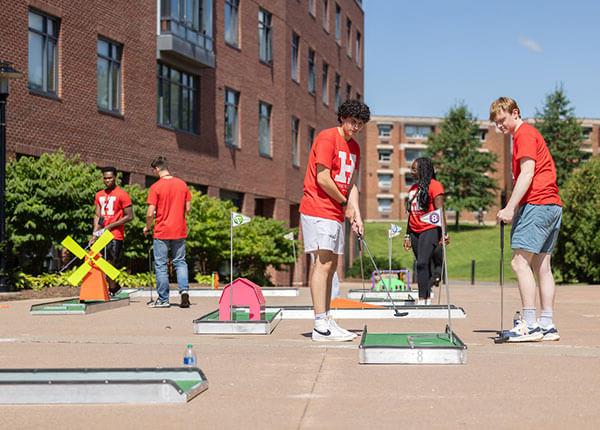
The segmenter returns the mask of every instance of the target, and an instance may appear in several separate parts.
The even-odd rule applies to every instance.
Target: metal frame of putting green
[[[219,310],[210,312],[193,321],[193,330],[194,334],[206,334],[210,335],[227,334],[252,334],[267,335],[272,332],[282,319],[282,309],[278,308],[265,308],[264,314],[266,319],[256,320],[218,320]],[[249,308],[239,307],[234,307],[233,313],[241,311],[247,312]],[[217,319],[213,319],[216,315]]]
[[[466,364],[467,360],[467,346],[447,325],[445,333],[403,333],[409,337],[413,336],[436,335],[445,335],[452,339],[452,346],[420,345],[420,346],[413,343],[408,345],[364,345],[368,334],[367,325],[364,328],[359,347],[359,364]]]
[[[377,291],[358,289],[352,289],[348,292],[347,297],[348,299],[357,300],[361,300],[366,301],[370,299],[386,299],[389,297],[385,291]],[[416,301],[418,298],[418,291],[390,291],[389,294],[394,301],[399,300],[411,300]]]
[[[108,301],[86,302],[80,303],[77,298],[56,301],[37,304],[30,307],[30,315],[85,315],[97,312],[114,309],[127,306],[130,304],[130,298],[128,294],[127,297],[122,297],[112,298]]]
[[[105,368],[81,369],[71,368],[69,369],[0,369],[0,404],[79,404],[120,403],[185,403],[208,388],[208,380],[199,368]]]
[[[264,297],[295,297],[299,296],[298,288],[274,287],[261,287],[262,292]],[[202,288],[200,289],[189,289],[188,293],[190,297],[220,297],[223,291],[222,289]],[[150,297],[150,289],[141,289],[132,294],[132,297]],[[170,292],[170,296],[176,297],[180,296],[178,290],[174,290]]]

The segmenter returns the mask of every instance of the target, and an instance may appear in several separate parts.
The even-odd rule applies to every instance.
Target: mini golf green
[[[36,315],[50,315],[54,314],[58,315],[73,314],[84,314],[93,312],[95,307],[99,310],[105,310],[128,305],[129,303],[129,292],[120,292],[115,296],[110,298],[110,300],[106,302],[102,301],[90,301],[81,303],[78,298],[74,298],[70,299],[33,305],[30,310],[30,313]]]
[[[233,313],[233,317],[232,321],[249,321],[249,311],[242,309],[236,309]],[[219,321],[219,311],[217,310],[200,318],[205,321]],[[264,313],[265,319],[261,321],[272,321],[280,310],[274,311],[265,311]]]
[[[433,348],[438,347],[445,348],[455,346],[459,344],[456,337],[453,338],[454,342],[451,342],[448,333],[367,333],[363,342],[363,346],[370,347],[386,346],[391,347],[428,347]]]

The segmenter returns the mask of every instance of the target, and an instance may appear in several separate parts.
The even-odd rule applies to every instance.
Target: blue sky
[[[376,115],[443,116],[457,102],[464,101],[477,118],[487,118],[488,106],[497,96],[506,95],[516,99],[525,117],[535,116],[535,108],[541,109],[546,95],[562,82],[577,116],[600,118],[600,1],[514,0],[494,1],[484,0],[363,0],[365,15],[365,100]]]

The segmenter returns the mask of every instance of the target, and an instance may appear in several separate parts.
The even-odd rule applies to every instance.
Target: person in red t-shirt
[[[412,176],[416,181],[409,190],[407,204],[407,211],[409,215],[407,232],[404,243],[404,249],[408,251],[412,248],[417,264],[417,279],[419,291],[418,305],[431,305],[431,289],[434,284],[439,282],[443,257],[440,252],[441,228],[421,221],[422,216],[439,208],[444,209],[444,186],[436,180],[434,167],[431,159],[426,157],[416,158],[411,167]],[[448,244],[448,233],[445,238]]]
[[[360,147],[353,138],[370,118],[369,107],[357,100],[348,100],[341,105],[337,113],[339,126],[321,131],[316,138],[311,149],[304,184],[304,191],[300,206],[302,231],[305,252],[312,254],[313,262],[311,269],[310,286],[315,315],[314,329],[312,335],[313,341],[347,341],[356,338],[355,334],[339,327],[329,314],[331,303],[332,280],[337,267],[338,255],[343,254],[344,244],[344,217],[348,218],[355,233],[363,235],[363,227],[358,198],[358,190],[355,184],[360,158]]]
[[[117,171],[115,167],[105,167],[101,169],[103,180],[106,188],[96,193],[95,200],[95,214],[93,222],[93,234],[90,243],[93,243],[105,230],[109,230],[114,235],[114,239],[104,248],[105,255],[105,259],[118,269],[121,269],[122,263],[124,232],[124,225],[133,219],[133,211],[131,199],[128,193],[116,185]],[[120,286],[113,280],[108,277],[109,292],[112,296],[116,295],[120,290]]]
[[[557,240],[562,218],[562,203],[558,193],[555,165],[544,139],[537,129],[522,120],[520,110],[515,100],[507,97],[501,97],[492,103],[490,110],[490,120],[494,122],[501,132],[511,135],[513,139],[512,158],[512,168],[514,184],[512,194],[506,206],[497,213],[497,220],[506,223],[512,222],[511,237],[511,246],[513,253],[511,265],[517,276],[522,301],[524,321],[519,321],[508,333],[508,340],[513,342],[548,340],[559,340],[559,334],[553,323],[553,312],[555,296],[555,284],[551,268],[551,254]],[[541,310],[539,323],[536,319],[536,275],[539,281]]]
[[[150,164],[160,179],[150,187],[147,200],[148,206],[146,217],[146,225],[143,231],[145,236],[151,231],[154,223],[153,247],[158,299],[147,306],[156,308],[169,307],[169,283],[167,269],[167,263],[169,250],[171,251],[176,273],[179,290],[181,308],[189,308],[190,304],[189,299],[188,269],[186,259],[186,244],[187,232],[186,215],[191,209],[191,195],[186,183],[182,180],[171,175],[168,169],[168,163],[166,158],[161,156],[157,158]]]

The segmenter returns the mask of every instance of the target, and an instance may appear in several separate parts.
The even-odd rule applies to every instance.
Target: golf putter
[[[359,236],[358,244],[360,257],[359,255],[360,262],[361,278],[363,294],[363,297],[366,292],[366,288],[364,278],[364,273],[363,252],[363,247],[361,238]]]
[[[500,331],[498,332],[498,336],[494,338],[494,343],[504,343],[508,341],[508,337],[506,336],[503,328],[504,306],[504,293],[503,289],[504,281],[504,229],[505,225],[504,222],[501,222],[500,227],[500,267],[499,280],[501,297],[500,304]]]
[[[376,264],[368,246],[363,236],[359,234],[358,238],[364,248],[369,256],[372,264],[376,271],[379,278],[383,279],[382,275],[379,269]],[[395,302],[391,296],[388,286],[383,281],[383,285],[386,291],[386,293],[391,303],[392,307],[394,311],[394,317],[403,317],[408,315],[408,312],[400,312],[396,306]]]

